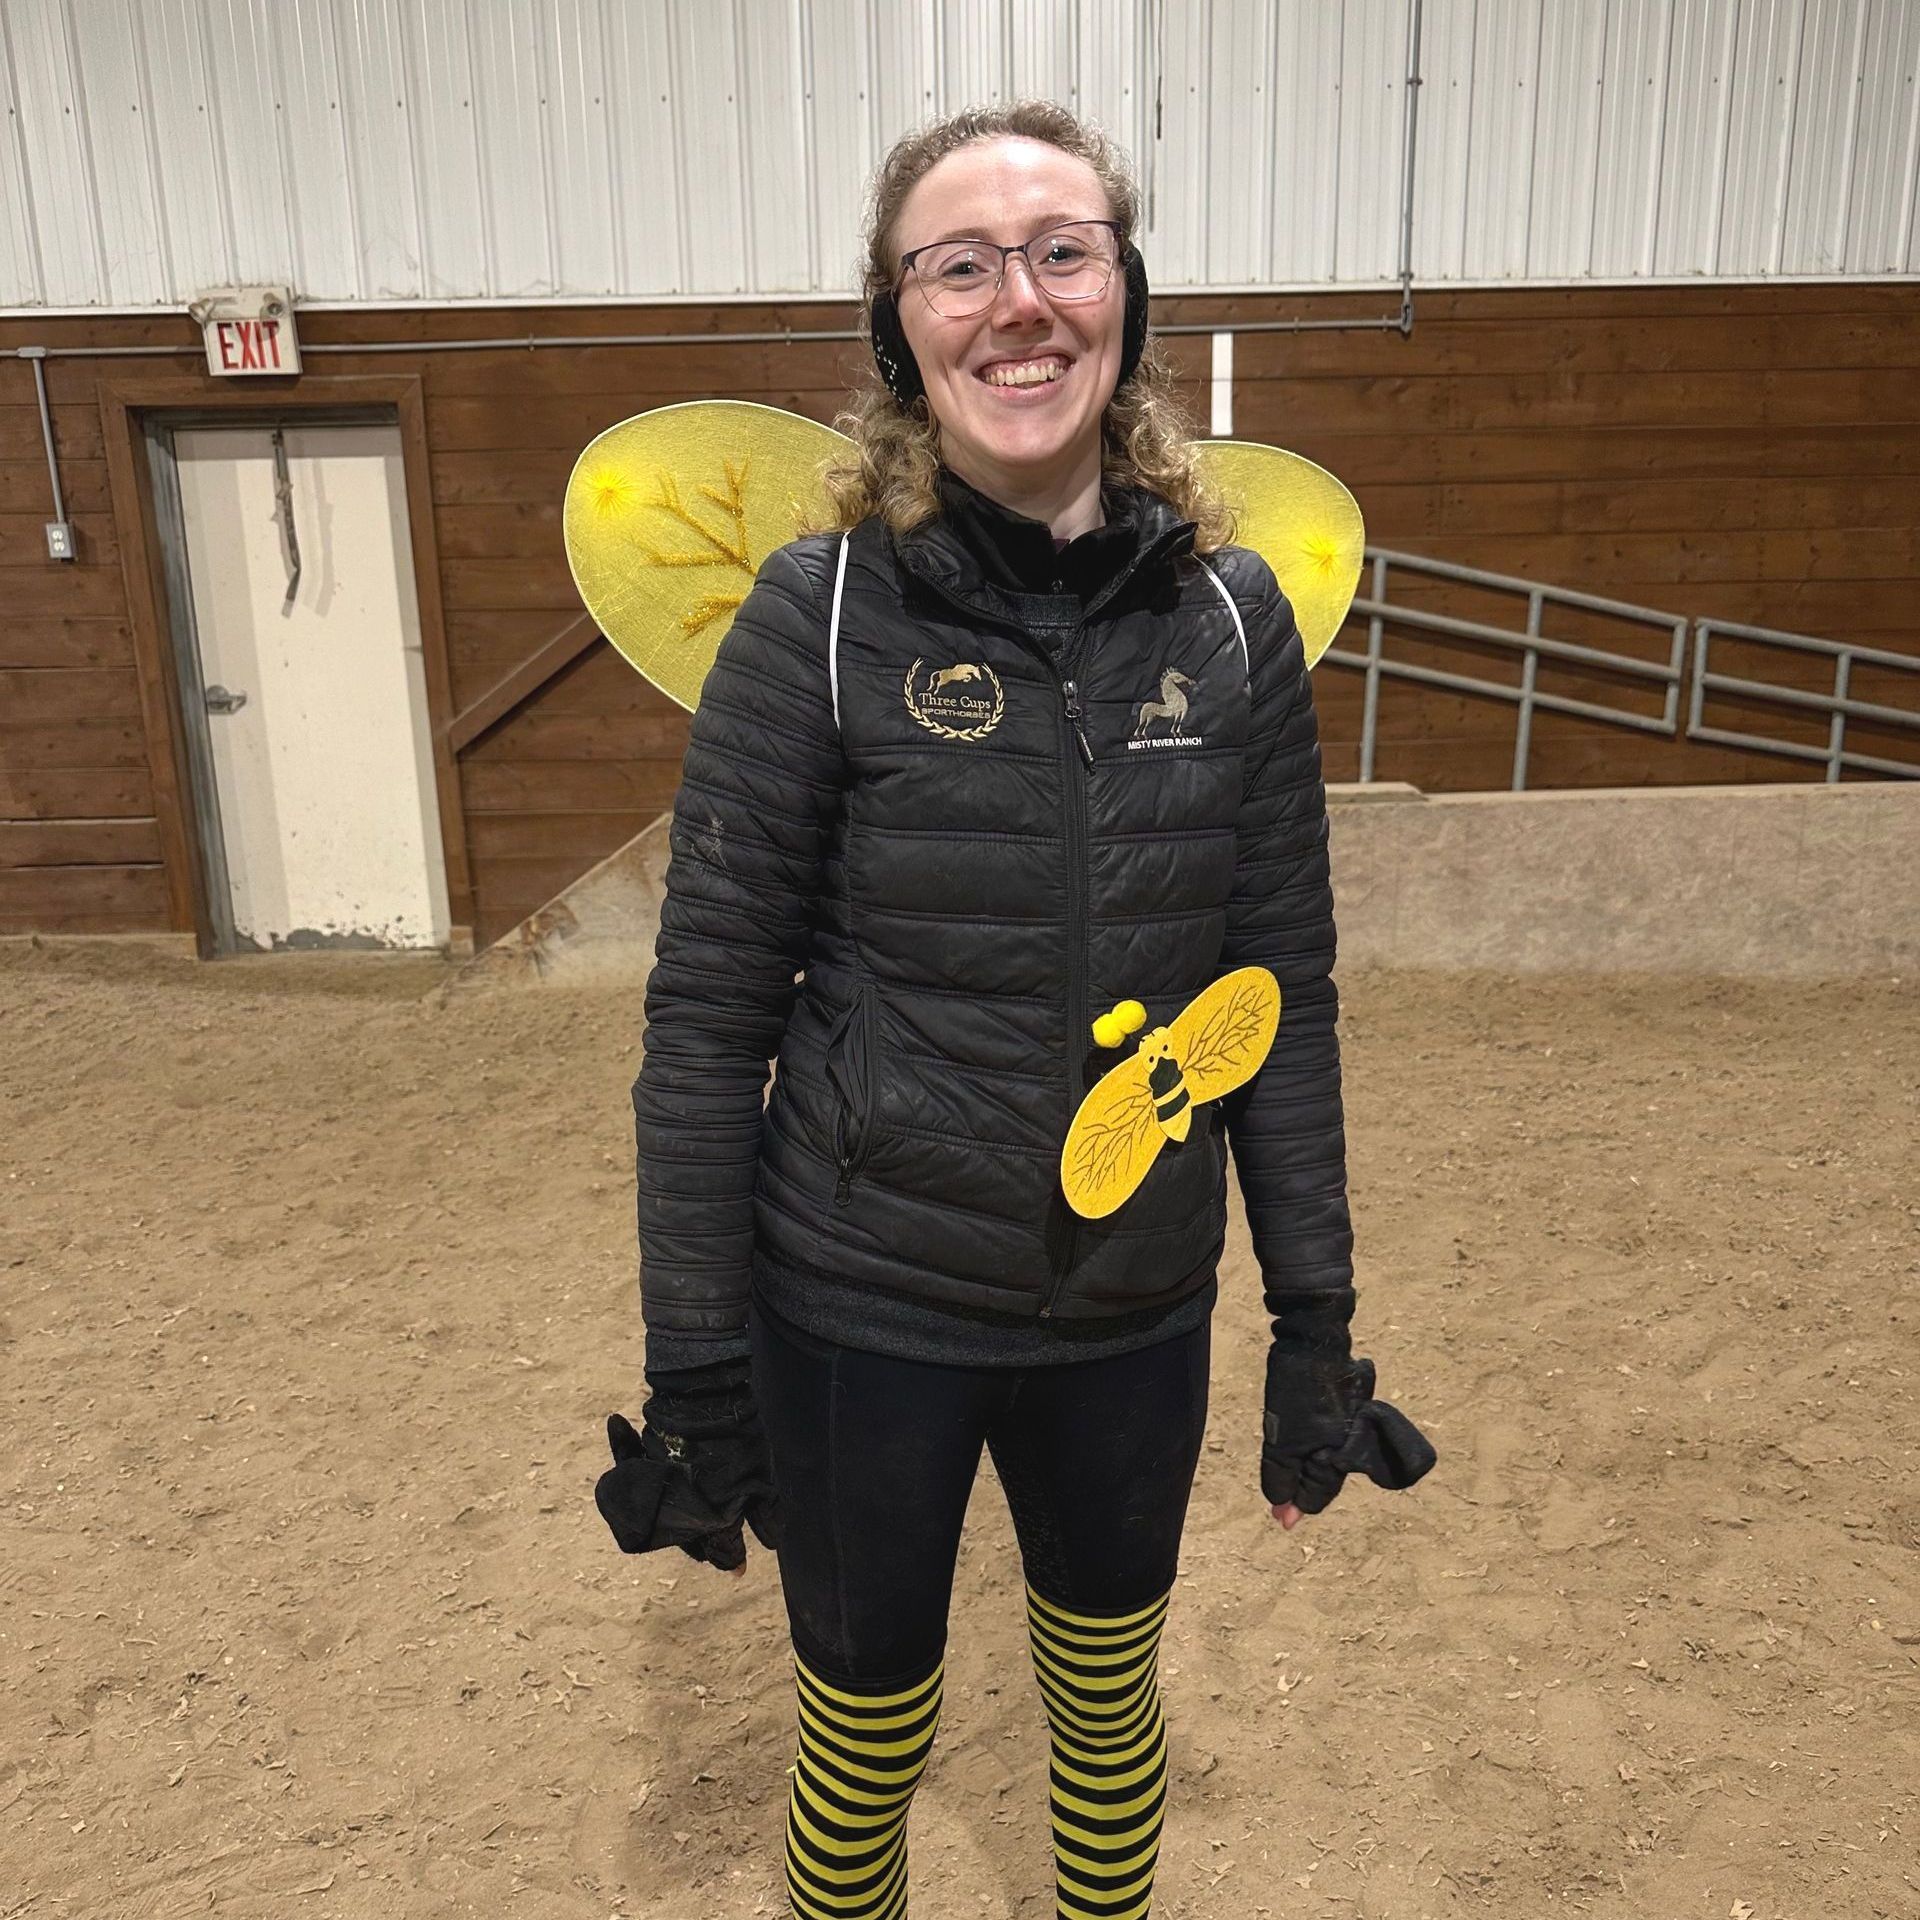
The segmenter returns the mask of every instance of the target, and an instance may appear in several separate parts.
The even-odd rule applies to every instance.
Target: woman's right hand
[[[746,1566],[742,1520],[769,1551],[779,1550],[778,1499],[767,1446],[752,1397],[746,1361],[649,1376],[654,1388],[638,1432],[622,1414],[609,1415],[608,1434],[614,1465],[596,1482],[595,1501],[623,1551],[637,1554],[675,1545],[693,1558],[737,1574]]]

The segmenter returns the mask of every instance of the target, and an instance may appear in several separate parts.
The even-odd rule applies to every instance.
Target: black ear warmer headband
[[[917,363],[900,324],[896,298],[890,290],[876,297],[871,310],[871,338],[875,361],[888,387],[903,411],[910,410],[913,402],[926,392]],[[1146,340],[1149,317],[1149,285],[1143,258],[1130,241],[1121,255],[1126,291],[1126,304],[1121,362],[1116,387],[1127,382],[1137,367]]]

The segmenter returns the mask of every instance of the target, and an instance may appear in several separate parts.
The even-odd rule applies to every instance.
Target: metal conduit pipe
[[[600,335],[530,335],[481,339],[331,343],[301,342],[302,356],[336,353],[369,354],[615,346],[706,345],[737,343],[850,342],[862,337],[856,328],[800,330],[636,333]],[[150,347],[58,346],[34,345],[0,351],[33,362],[45,450],[50,472],[57,521],[65,518],[43,368],[47,358],[205,356],[203,346],[163,345]],[[1398,328],[1404,333],[1411,332],[1411,293],[1404,290],[1399,318],[1243,322],[1221,327],[1195,323],[1154,328],[1160,334]]]
[[[1412,249],[1419,64],[1423,0],[1413,0],[1409,14],[1403,121],[1403,155],[1398,278],[1400,297],[1398,314],[1356,318],[1180,323],[1154,327],[1155,335],[1180,335],[1394,329],[1409,337],[1413,326]],[[718,343],[779,344],[858,341],[863,337],[857,328],[555,335],[498,336],[480,339],[319,343],[301,342],[301,354],[377,354],[616,346],[706,346]],[[31,345],[0,349],[0,355],[33,361],[45,444],[59,519],[64,515],[43,370],[46,359],[181,356],[203,357],[201,345],[112,346]],[[778,304],[779,296],[766,296],[751,304]],[[1202,292],[1177,297],[1208,298]]]
[[[421,353],[459,351],[615,346],[708,346],[733,343],[778,344],[857,341],[863,338],[858,328],[827,329],[721,330],[574,335],[528,334],[479,338],[354,342],[301,342],[301,354]],[[1183,323],[1153,326],[1154,335],[1397,329],[1410,331],[1411,295],[1408,291],[1398,315],[1358,318]],[[0,355],[29,359],[107,357],[204,356],[204,346],[198,345],[76,346],[38,345],[0,349]]]
[[[55,520],[62,523],[66,519],[62,489],[55,451],[44,370],[45,349],[22,348],[19,355],[32,361],[44,448],[49,467]]]
[[[1398,313],[1376,317],[1156,324],[1155,335],[1176,335],[1396,329],[1410,336],[1413,321],[1412,258],[1418,90],[1423,83],[1418,71],[1422,0],[1415,0],[1410,12],[1403,132],[1402,198],[1397,282],[1401,296]],[[428,352],[606,346],[710,345],[718,342],[764,344],[858,341],[864,337],[856,327],[817,329],[649,332],[584,335],[531,334],[450,340],[302,343],[302,353],[343,353]],[[33,346],[0,350],[0,355],[66,358],[202,354],[200,346],[168,345],[151,347]],[[779,304],[782,296],[775,294],[714,304]],[[1197,299],[1213,298],[1203,290],[1162,297]]]
[[[368,354],[623,346],[704,346],[738,343],[852,342],[863,337],[856,328],[631,333],[596,335],[527,335],[479,339],[319,343],[301,341],[302,357],[324,354]],[[190,356],[203,360],[206,349],[199,345],[158,345],[149,347],[33,345],[0,350],[0,355],[30,360],[34,364],[45,450],[52,478],[57,520],[66,518],[58,504],[61,491],[43,371],[44,360],[55,358]],[[1397,317],[1238,322],[1225,325],[1190,323],[1154,327],[1156,335],[1397,329],[1407,335],[1412,329],[1411,289],[1403,289],[1401,311]]]

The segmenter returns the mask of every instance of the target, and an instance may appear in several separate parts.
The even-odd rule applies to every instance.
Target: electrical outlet
[[[56,560],[71,561],[76,557],[71,523],[57,521],[44,524],[49,557]]]

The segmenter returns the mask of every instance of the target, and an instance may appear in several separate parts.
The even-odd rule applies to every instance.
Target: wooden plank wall
[[[1295,447],[1342,477],[1362,504],[1370,542],[1696,617],[1720,618],[1920,655],[1920,286],[1835,284],[1513,291],[1419,297],[1414,334],[1244,335],[1235,341],[1236,435]],[[1825,769],[1746,749],[1662,739],[1546,712],[1533,720],[1528,786],[1555,787],[1807,780]],[[1509,786],[1516,716],[1512,706],[1400,682],[1383,691],[1374,775],[1442,792]],[[1337,668],[1316,677],[1329,779],[1358,779],[1363,679]],[[1512,596],[1411,578],[1393,590],[1395,601],[1517,629],[1526,608]],[[1832,664],[1720,639],[1713,669],[1831,693]],[[1387,656],[1517,685],[1517,660],[1388,628]],[[1706,723],[1825,748],[1828,720],[1721,697],[1708,703]],[[1661,697],[1605,674],[1542,664],[1539,689],[1657,716]],[[1559,609],[1545,631],[1665,663],[1670,639]],[[1860,668],[1850,689],[1857,699],[1920,709],[1920,675]],[[1850,722],[1849,748],[1920,763],[1920,736]],[[1366,625],[1355,617],[1338,644],[1362,652]]]
[[[1414,331],[1242,334],[1236,341],[1235,436],[1291,446],[1339,474],[1359,497],[1373,542],[1670,609],[1783,627],[1920,654],[1920,296],[1912,285],[1838,283],[1419,293]],[[313,355],[308,366],[333,374],[417,371],[426,385],[431,481],[457,713],[579,617],[560,545],[560,496],[575,455],[598,430],[643,408],[697,396],[740,396],[831,420],[852,363],[845,344],[726,344],[725,333],[843,325],[847,308],[808,306],[328,312],[302,317],[307,344],[715,329],[714,345]],[[166,929],[170,917],[121,567],[130,539],[114,522],[94,384],[191,370],[191,358],[51,359],[47,362],[62,481],[80,544],[77,565],[46,561],[41,527],[52,511],[30,365],[0,359],[0,931]],[[497,937],[671,804],[686,719],[600,641],[461,751],[460,766],[481,944]],[[1508,785],[1515,723],[1511,707],[1398,684],[1384,695],[1375,775],[1446,792]],[[1545,714],[1535,720],[1530,784],[1542,786],[1807,779],[1819,770],[1742,750],[1662,741]],[[0,345],[194,345],[190,323],[170,316],[33,319],[0,317]],[[1311,301],[1212,298],[1158,303],[1163,322],[1379,315],[1388,296],[1344,295]],[[1357,778],[1361,679],[1329,665],[1316,676],[1329,778]],[[1397,632],[1389,656],[1515,681],[1513,662]],[[1411,603],[1517,625],[1513,607],[1471,592],[1409,583],[1395,594]],[[1709,718],[1752,731],[1823,742],[1824,720],[1784,720],[1723,703]],[[1169,339],[1197,408],[1204,408],[1210,346],[1204,334]],[[1920,688],[1889,673],[1855,679],[1858,697],[1912,705]],[[1549,669],[1541,686],[1613,701],[1617,682]],[[1849,737],[1894,758],[1920,754],[1888,729]],[[1829,670],[1774,661],[1769,676],[1824,688]],[[1601,630],[1562,615],[1548,629],[1575,640]],[[1340,644],[1365,646],[1357,620]]]
[[[91,403],[92,370],[64,377],[72,402],[59,408],[54,426],[67,513],[76,533],[78,563],[46,560],[43,523],[52,517],[52,498],[30,365],[0,359],[0,932],[40,929],[106,930],[167,927],[169,910],[98,411]],[[74,323],[0,321],[0,346],[53,340]]]

